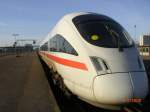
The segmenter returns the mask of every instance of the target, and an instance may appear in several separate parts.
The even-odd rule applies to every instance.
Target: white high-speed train
[[[142,101],[140,99],[144,99],[148,92],[148,80],[142,60],[136,47],[135,46],[133,41],[125,29],[118,23],[109,17],[102,15],[94,13],[87,12],[87,13],[82,12],[80,13],[74,13],[66,15],[62,18],[48,35],[42,42],[40,46],[40,51],[39,53],[42,58],[49,67],[51,69],[55,72],[54,79],[57,83],[58,81],[60,86],[64,86],[75,95],[81,99],[89,103],[98,107],[113,109],[117,109],[123,105],[136,101]]]

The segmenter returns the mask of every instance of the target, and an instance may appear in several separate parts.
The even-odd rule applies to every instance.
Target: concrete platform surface
[[[25,54],[20,57],[16,57],[15,55],[10,56],[0,57],[0,112],[60,112],[49,85],[45,75],[41,64],[36,53],[31,53],[29,54]]]

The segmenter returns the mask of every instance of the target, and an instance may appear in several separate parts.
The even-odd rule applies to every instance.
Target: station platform
[[[59,108],[52,92],[47,79],[46,78],[45,74],[39,59],[36,53],[27,53],[29,54],[24,54],[19,57],[14,56],[16,55],[12,55],[1,57],[0,58],[0,112],[60,112]]]

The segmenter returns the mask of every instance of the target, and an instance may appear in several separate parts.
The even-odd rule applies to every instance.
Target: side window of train
[[[70,43],[66,40],[65,39],[63,36],[59,35],[57,35],[57,37],[59,41],[60,45],[59,43],[60,47],[59,45],[60,52],[68,53],[69,54],[76,55],[77,56],[78,55],[74,48],[70,45]]]
[[[65,39],[63,36],[57,34],[57,35],[54,36],[50,41],[50,47],[51,49],[51,45],[53,45],[55,43],[55,46],[54,46],[56,50],[55,51],[56,52],[61,52],[70,54],[78,56],[76,55],[78,55],[74,48],[70,45],[70,43],[66,40]],[[52,50],[50,49],[52,51],[54,51],[52,48]],[[54,42],[52,41],[53,39],[54,41]]]
[[[65,43],[64,37],[63,39],[60,35],[56,35],[57,41],[58,45],[57,43],[58,47],[57,45],[58,52],[66,52],[65,48],[64,47],[64,41]]]
[[[57,50],[57,46],[56,37],[52,37],[54,38],[50,39],[50,51],[56,52]]]
[[[44,51],[48,51],[48,42],[45,43],[45,44],[41,46],[41,50]]]
[[[44,45],[45,45],[44,48],[45,46],[45,51],[48,51],[48,43],[47,41]]]

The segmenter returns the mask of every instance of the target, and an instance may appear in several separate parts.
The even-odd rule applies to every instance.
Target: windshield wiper
[[[111,34],[117,41],[117,46],[119,50],[119,52],[123,52],[123,47],[121,46],[120,39],[118,34],[112,30],[110,30]]]
[[[117,45],[119,52],[123,52],[123,47],[121,45],[119,35],[114,31],[107,26],[106,27],[107,30],[114,39],[115,37],[116,42],[117,40]]]

